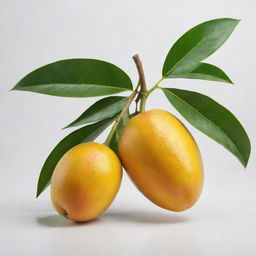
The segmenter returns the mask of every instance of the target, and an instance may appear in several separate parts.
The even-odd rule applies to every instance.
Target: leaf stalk
[[[162,77],[152,88],[147,91],[147,97],[156,89],[160,88],[159,85],[165,78],[166,77]]]

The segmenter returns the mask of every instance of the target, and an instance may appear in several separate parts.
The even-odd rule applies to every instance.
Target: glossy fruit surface
[[[203,168],[199,150],[192,136],[183,124],[174,116],[168,112],[156,109],[144,112],[134,117],[128,122],[121,135],[119,142],[119,152],[124,166],[130,177],[137,187],[146,197],[159,206],[172,211],[182,211],[190,207],[196,202],[200,195],[203,183]]]
[[[118,158],[113,151],[104,145],[92,142],[88,142],[76,146],[69,150],[60,160],[55,168],[51,182],[51,197],[53,205],[59,214],[66,217],[71,220],[78,222],[88,221],[95,218],[103,212],[110,204],[114,198],[119,188],[121,180],[122,174],[121,164]]]

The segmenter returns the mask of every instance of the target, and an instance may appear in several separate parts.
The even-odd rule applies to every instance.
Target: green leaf
[[[245,130],[240,123],[232,113],[224,107],[212,99],[205,95],[195,92],[171,88],[162,88],[167,98],[170,102],[189,123],[223,146],[238,158],[242,164],[246,167],[250,154],[250,142]]]
[[[47,158],[42,168],[39,178],[37,188],[37,198],[50,183],[51,177],[55,167],[60,159],[68,150],[77,145],[83,142],[93,141],[97,137],[107,128],[114,119],[114,117],[101,121],[81,128],[71,133],[59,142]]]
[[[224,71],[223,71],[219,68],[213,65],[205,63],[200,63],[200,64],[197,68],[192,71],[188,73],[182,73],[168,76],[168,78],[179,78],[198,79],[214,81],[224,82],[228,83],[233,84],[233,83],[230,79],[225,73]]]
[[[91,106],[81,115],[74,121],[70,124],[64,128],[77,126],[102,120],[108,118],[112,117],[121,111],[126,104],[128,100],[128,98],[127,97],[117,96],[110,96],[112,97],[107,97],[100,100],[95,103]]]
[[[233,19],[229,18],[222,18],[208,21],[198,25],[194,27],[188,31],[182,36],[177,40],[170,50],[165,60],[163,67],[162,73],[163,77],[168,77],[174,75],[185,73],[189,73],[199,67],[201,61],[208,57],[218,49],[228,38],[236,27],[240,20]]]
[[[119,155],[118,148],[118,141],[121,134],[123,130],[127,123],[130,119],[129,111],[127,111],[118,126],[111,141],[110,140],[109,147],[117,154],[115,155]]]
[[[13,90],[17,90],[28,91],[51,95],[67,97],[90,97],[114,94],[129,90],[132,90],[132,82],[126,73],[116,66],[110,63],[93,59],[68,59],[55,62],[42,67],[30,73],[20,80]]]

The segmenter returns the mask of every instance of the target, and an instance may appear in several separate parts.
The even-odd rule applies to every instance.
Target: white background
[[[98,255],[125,256],[148,255],[256,255],[256,210],[255,129],[256,87],[255,83],[256,1],[252,0],[191,1],[151,0],[144,1],[132,0],[127,1],[49,0],[40,1],[32,0],[0,0],[0,130],[0,255]],[[248,167],[245,171],[238,161],[226,150],[184,122],[193,134],[201,150],[205,168],[205,183],[202,195],[198,203],[191,209],[181,213],[172,213],[157,207],[141,195],[125,175],[120,191],[111,207],[97,220],[84,224],[74,224],[56,214],[51,204],[48,189],[37,201],[35,197],[36,183],[42,165],[48,154],[61,138],[71,131],[60,130],[93,103],[95,98],[83,99],[61,98],[24,92],[8,92],[18,80],[34,69],[51,62],[61,59],[80,57],[102,59],[118,65],[130,75],[134,83],[137,81],[137,72],[131,58],[133,54],[139,53],[143,61],[148,84],[151,87],[160,77],[162,64],[169,49],[176,39],[193,26],[204,21],[222,17],[242,18],[242,21],[224,46],[209,58],[209,62],[221,67],[234,80],[235,85],[196,80],[167,80],[162,85],[199,91],[212,97],[230,109],[239,119],[247,130],[252,142],[252,153]],[[149,98],[147,109],[158,108],[169,110],[182,119],[178,113],[174,110],[159,91]],[[106,131],[97,141],[102,142],[106,136]]]

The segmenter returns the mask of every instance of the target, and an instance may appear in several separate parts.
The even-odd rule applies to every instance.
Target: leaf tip
[[[237,23],[238,25],[242,20],[243,19],[230,18],[224,18],[227,20],[231,20]]]
[[[65,129],[74,127],[76,125],[73,125],[73,122],[69,124],[62,128],[61,130],[65,130]]]
[[[9,90],[9,92],[16,90],[17,90],[15,85],[14,87]]]
[[[38,198],[47,186],[42,186],[41,178],[41,174],[40,174],[37,185],[36,196],[36,200]]]
[[[248,160],[246,161],[247,160],[242,160],[241,162],[244,168],[245,169],[246,169],[248,164]]]
[[[246,169],[248,165],[250,157],[251,149],[250,150],[248,156],[247,155],[246,159],[244,159],[241,161],[244,168]]]
[[[235,27],[243,20],[239,19],[232,19],[236,22]]]
[[[233,85],[234,85],[234,82],[228,77],[226,81],[226,83]]]
[[[36,200],[38,198],[41,193],[37,188],[36,196]]]

